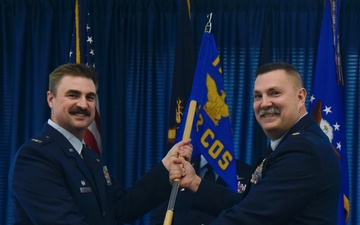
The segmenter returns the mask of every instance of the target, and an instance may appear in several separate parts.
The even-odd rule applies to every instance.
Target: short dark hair
[[[95,68],[87,66],[83,64],[69,63],[60,66],[55,69],[49,76],[49,91],[51,91],[56,97],[57,89],[58,85],[61,79],[65,76],[85,77],[86,78],[92,79],[97,89],[98,82],[97,84],[97,74]]]
[[[300,87],[303,87],[303,81],[300,73],[297,69],[296,67],[291,64],[284,62],[272,62],[263,65],[257,69],[255,73],[256,77],[262,74],[270,72],[276,70],[283,70],[287,72],[287,74],[292,75],[293,77]]]

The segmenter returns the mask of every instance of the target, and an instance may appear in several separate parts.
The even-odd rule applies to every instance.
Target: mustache
[[[86,116],[90,116],[92,114],[86,109],[78,108],[69,112],[72,114],[82,114]]]
[[[269,107],[271,108],[261,109],[260,108],[259,115],[262,116],[263,116],[267,114],[280,114],[280,112],[279,108],[275,107]]]

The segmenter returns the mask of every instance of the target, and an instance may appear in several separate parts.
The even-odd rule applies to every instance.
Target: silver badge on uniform
[[[112,185],[111,179],[107,168],[106,166],[103,166],[103,170],[104,176],[106,180],[106,182],[108,186]]]
[[[91,193],[92,191],[91,187],[80,187],[80,193]]]

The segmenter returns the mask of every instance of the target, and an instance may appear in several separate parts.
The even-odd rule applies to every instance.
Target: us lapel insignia
[[[295,132],[291,134],[294,136],[299,135],[301,133],[299,132]]]
[[[107,168],[106,166],[103,166],[103,171],[106,182],[108,186],[112,185],[111,179]]]
[[[256,184],[261,180],[262,176],[262,172],[264,163],[266,159],[265,157],[262,161],[256,168],[252,175],[252,177],[250,181],[252,182],[250,183]]]

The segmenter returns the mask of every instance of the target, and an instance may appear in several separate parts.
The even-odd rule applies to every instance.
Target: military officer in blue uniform
[[[183,167],[176,167],[171,170],[178,169],[178,173],[173,173],[170,179],[181,178],[180,185],[194,192],[193,201],[193,208],[198,209],[218,216],[210,225],[244,225],[255,224],[268,225],[272,224],[281,225],[337,225],[338,203],[340,198],[341,178],[339,161],[328,138],[313,118],[307,112],[305,106],[306,94],[300,74],[295,67],[287,63],[276,62],[263,65],[257,70],[254,88],[254,99],[253,106],[256,119],[271,142],[271,149],[268,155],[261,159],[255,169],[250,182],[244,195],[236,195],[223,188],[201,179],[195,172],[190,163],[176,159],[175,163],[182,163]]]
[[[80,64],[66,64],[57,68],[50,74],[49,89],[47,93],[47,101],[51,111],[51,117],[44,126],[41,134],[32,138],[21,147],[17,153],[11,168],[9,176],[9,183],[14,204],[14,224],[22,225],[39,224],[55,224],[102,225],[113,224],[117,221],[122,222],[128,222],[136,220],[169,197],[171,190],[168,171],[172,157],[183,156],[189,160],[192,150],[190,140],[180,142],[175,145],[162,160],[162,162],[156,165],[135,184],[127,189],[121,188],[116,181],[111,179],[106,167],[101,161],[100,157],[84,145],[83,137],[87,128],[94,120],[97,85],[96,75],[92,69]]]

